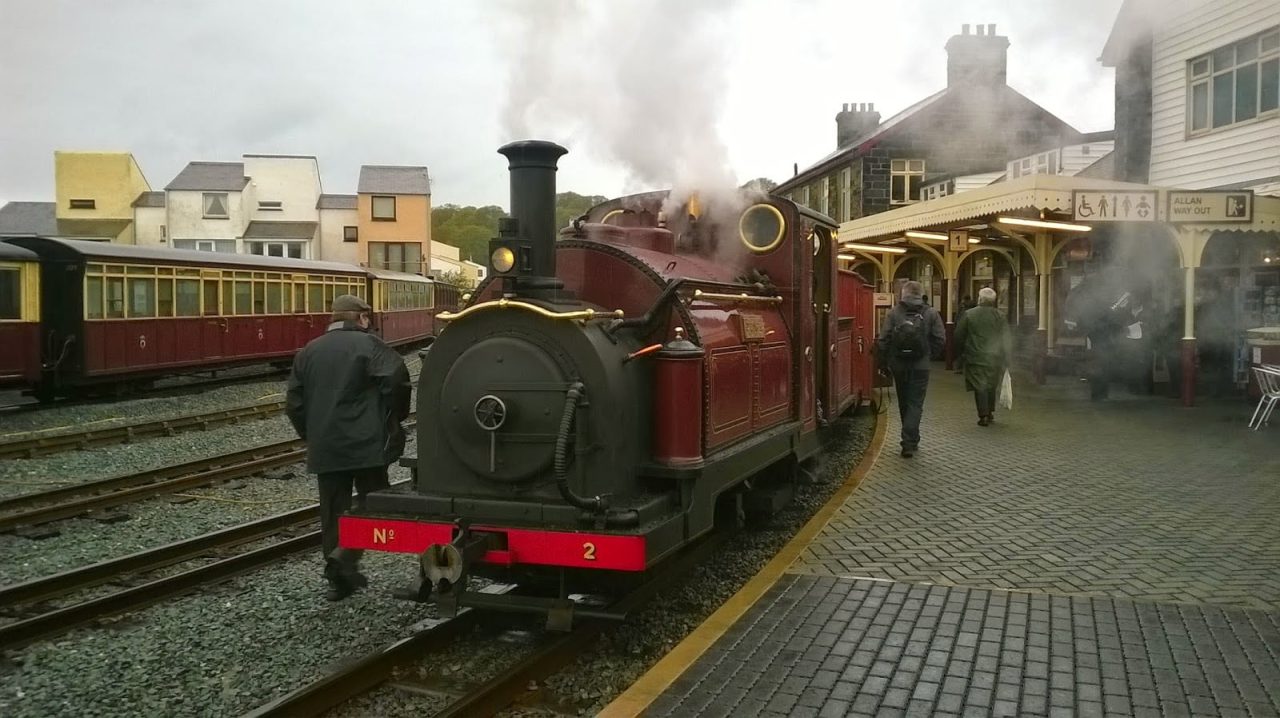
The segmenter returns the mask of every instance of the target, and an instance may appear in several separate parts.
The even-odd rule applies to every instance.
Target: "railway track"
[[[256,473],[294,464],[305,460],[305,442],[299,439],[283,441],[136,473],[71,485],[49,490],[0,499],[0,532],[51,522],[160,495],[189,489],[221,481],[246,477]],[[405,424],[406,431],[412,431],[417,422],[412,414]]]
[[[130,442],[145,437],[173,435],[185,431],[206,429],[216,426],[263,418],[281,412],[286,404],[283,400],[278,400],[213,411],[163,419],[59,433],[46,431],[28,432],[0,442],[0,459],[27,458],[69,450]]]
[[[320,546],[320,532],[310,527],[318,522],[318,505],[314,504],[300,509],[122,557],[17,584],[0,587],[0,612],[19,619],[0,626],[0,645],[13,648],[56,635],[98,619],[138,609],[172,596],[255,570],[283,558]],[[103,584],[156,571],[185,561],[213,555],[244,544],[284,535],[282,540],[164,577],[148,580],[112,593],[77,601],[70,599],[76,594]],[[50,602],[58,605],[44,609]]]
[[[454,619],[427,621],[413,635],[342,667],[314,682],[246,714],[247,718],[271,718],[302,715],[320,715],[384,684],[395,689],[446,700],[448,705],[431,715],[450,718],[491,715],[511,705],[528,691],[531,684],[539,682],[561,670],[593,646],[598,635],[615,622],[602,619],[579,619],[572,631],[561,633],[547,633],[538,646],[488,680],[446,691],[394,679],[396,670],[446,648],[461,637],[468,634],[481,618],[481,611],[465,609]],[[728,530],[721,530],[678,555],[659,569],[641,586],[610,604],[602,611],[621,620],[643,606],[671,583],[700,564],[729,541],[734,534]]]
[[[32,526],[72,517],[166,493],[184,490],[224,480],[245,477],[257,472],[301,462],[305,456],[305,444],[300,440],[291,440],[256,447],[228,454],[205,458],[136,473],[61,487],[55,489],[0,499],[0,532],[26,526]]]

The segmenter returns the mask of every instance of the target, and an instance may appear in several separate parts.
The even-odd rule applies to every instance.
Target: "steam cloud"
[[[511,49],[511,76],[502,119],[509,139],[548,138],[585,149],[625,168],[629,191],[673,187],[671,201],[680,203],[695,190],[707,201],[736,194],[737,181],[716,125],[728,91],[728,16],[738,0],[713,0],[691,3],[680,0],[622,0],[590,3],[577,0],[509,1],[505,9],[512,31],[503,46]]]

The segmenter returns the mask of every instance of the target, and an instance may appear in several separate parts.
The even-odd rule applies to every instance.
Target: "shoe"
[[[904,458],[911,458],[915,452],[914,448],[903,447],[901,451],[901,456]]]
[[[986,417],[988,425],[994,424],[994,414],[990,414]]]
[[[985,416],[980,416],[977,422],[978,426],[988,426],[988,418]]]
[[[330,584],[326,594],[326,600],[333,602],[343,600],[359,589],[367,588],[368,582],[367,577],[357,571],[347,574],[336,575],[330,578]]]

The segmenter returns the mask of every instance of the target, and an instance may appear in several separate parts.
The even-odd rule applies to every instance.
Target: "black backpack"
[[[890,358],[903,361],[914,361],[927,356],[928,348],[926,337],[926,322],[922,313],[915,311],[911,311],[904,314],[900,322],[895,325],[891,333],[889,345]]]

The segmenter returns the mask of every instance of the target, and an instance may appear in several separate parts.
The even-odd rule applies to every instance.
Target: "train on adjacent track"
[[[588,610],[570,594],[623,587],[711,530],[718,519],[774,514],[790,495],[802,462],[822,451],[825,427],[870,399],[875,375],[873,290],[858,275],[837,268],[836,222],[782,198],[762,195],[681,200],[665,191],[627,197],[600,204],[559,232],[554,221],[555,175],[562,146],[527,140],[502,147],[510,169],[511,211],[490,246],[490,275],[459,311],[439,315],[448,324],[425,354],[418,386],[417,456],[402,461],[415,472],[411,491],[371,492],[362,507],[340,519],[340,544],[349,548],[407,553],[417,557],[418,583],[404,596],[437,602],[446,615],[464,606],[544,613],[552,627],[565,627]],[[470,587],[471,575],[542,589],[498,596]]]
[[[0,386],[22,388],[44,400],[77,394],[137,388],[165,375],[211,371],[247,364],[289,362],[295,352],[326,329],[334,296],[349,293],[363,297],[374,308],[373,329],[391,345],[412,344],[436,335],[438,312],[458,308],[459,288],[419,275],[331,262],[122,245],[27,235],[0,240]]]

